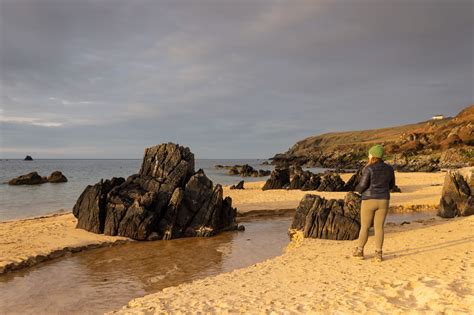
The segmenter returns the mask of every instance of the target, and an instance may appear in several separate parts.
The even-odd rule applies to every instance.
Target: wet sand
[[[449,220],[435,219],[431,222],[413,223],[385,235],[385,261],[379,263],[372,261],[374,246],[373,237],[369,237],[365,260],[356,260],[349,255],[356,245],[356,241],[340,241],[305,239],[292,245],[284,255],[246,268],[181,285],[164,289],[160,292],[132,300],[118,314],[186,313],[190,311],[204,313],[275,313],[282,314],[304,313],[371,314],[386,313],[395,314],[418,313],[472,314],[474,302],[474,216]]]

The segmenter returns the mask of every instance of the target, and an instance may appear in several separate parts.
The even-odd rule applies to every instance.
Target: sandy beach
[[[101,246],[105,246],[126,241],[126,238],[99,235],[75,228],[77,220],[71,213],[62,214],[0,223],[0,274],[6,272],[34,265],[43,261],[62,256],[68,253]],[[236,207],[240,216],[269,215],[292,212],[297,206],[302,197],[309,192],[321,195],[327,198],[344,198],[346,192],[326,192],[291,190],[277,190],[261,191],[264,182],[245,183],[246,190],[230,190],[229,187],[224,187],[224,194],[232,197],[234,207]],[[403,193],[392,193],[392,209],[400,212],[412,210],[422,211],[426,210],[433,211],[438,205],[445,173],[397,173],[397,183]],[[347,181],[352,174],[342,174],[343,179]]]
[[[347,192],[326,192],[312,191],[290,190],[273,190],[261,191],[265,181],[258,182],[246,182],[244,186],[245,190],[230,190],[229,187],[224,187],[224,194],[232,197],[233,204],[241,215],[251,211],[257,215],[258,211],[271,210],[295,209],[304,195],[310,193],[319,195],[329,199],[333,198],[338,199],[343,199]],[[446,173],[442,172],[434,173],[396,173],[396,181],[402,192],[391,194],[391,207],[393,212],[404,212],[416,210],[434,210],[438,206],[441,194],[443,184]],[[340,175],[346,183],[353,174],[347,173]]]
[[[437,219],[430,223],[413,223],[386,234],[385,244],[385,261],[378,263],[373,261],[373,238],[369,238],[365,260],[356,260],[349,256],[357,241],[338,241],[307,239],[290,245],[285,254],[250,267],[166,289],[154,294],[132,300],[118,314],[182,313],[193,312],[226,314],[230,313],[265,314],[327,313],[344,314],[362,313],[367,314],[405,314],[416,313],[472,314],[474,279],[474,216],[448,220]]]

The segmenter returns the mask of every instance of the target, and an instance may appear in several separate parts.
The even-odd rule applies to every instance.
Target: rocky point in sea
[[[88,186],[80,196],[73,209],[73,214],[78,220],[77,227],[96,233],[103,233],[107,235],[118,235],[140,240],[173,239],[183,237],[211,236],[222,231],[239,229],[236,220],[236,209],[232,207],[232,201],[230,197],[223,198],[223,190],[221,185],[216,185],[206,176],[202,170],[195,171],[194,155],[189,148],[170,143],[166,143],[145,149],[143,161],[138,174],[131,175],[127,179],[121,178],[113,178],[109,180],[103,180],[92,186]]]

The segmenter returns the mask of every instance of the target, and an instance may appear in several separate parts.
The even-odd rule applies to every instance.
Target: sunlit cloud
[[[49,121],[45,121],[37,118],[25,117],[10,117],[0,116],[0,122],[7,123],[25,124],[34,126],[47,127],[60,127],[64,125],[63,123]]]

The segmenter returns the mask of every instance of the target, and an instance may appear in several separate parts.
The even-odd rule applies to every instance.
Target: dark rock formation
[[[320,191],[327,191],[332,192],[339,191],[343,191],[345,184],[341,177],[336,173],[332,172],[331,172],[324,174],[321,179],[321,182],[317,190]]]
[[[262,189],[264,190],[273,189],[299,189],[305,191],[313,190],[324,191],[343,191],[345,184],[344,182],[338,174],[333,172],[328,172],[322,175],[313,173],[309,171],[304,171],[299,165],[294,167],[286,168],[278,168],[273,171]]]
[[[356,188],[359,183],[362,176],[362,172],[363,168],[359,168],[355,174],[351,176],[351,177],[345,184],[343,190],[346,191],[355,191]]]
[[[242,177],[260,177],[269,176],[271,172],[272,171],[266,170],[257,170],[255,169],[251,166],[247,164],[243,165],[235,165],[230,168],[228,174],[234,176],[239,175]]]
[[[240,181],[238,184],[234,185],[233,185],[229,188],[232,190],[240,190],[244,189],[244,181]]]
[[[258,169],[258,177],[265,177],[270,175],[271,173],[271,171],[269,170],[264,170],[260,169],[259,171]]]
[[[452,218],[458,216],[468,216],[474,214],[474,167],[465,169],[449,171],[446,175],[443,187],[443,189],[438,212],[438,216],[445,218]]]
[[[300,189],[304,191],[317,190],[320,185],[321,181],[321,176],[317,174],[313,174],[313,173],[309,171],[304,171],[300,166],[290,167],[290,180],[289,189]]]
[[[23,159],[26,161],[31,161],[34,159],[29,155],[28,155]]]
[[[288,168],[278,169],[278,168],[271,172],[270,178],[266,181],[266,182],[262,189],[262,190],[279,189],[287,188],[290,183],[290,172]]]
[[[344,200],[338,200],[332,199],[328,200],[317,195],[307,194],[301,201],[295,213],[289,233],[291,238],[298,231],[303,232],[304,237],[329,239],[336,240],[353,240],[358,238],[360,227],[360,212],[361,198],[354,193],[349,192],[346,196]]]
[[[47,182],[54,183],[58,183],[67,182],[67,178],[59,171],[53,171],[49,177],[40,176],[37,172],[32,172],[28,174],[19,176],[19,177],[12,179],[7,183],[10,185],[33,185],[42,184]]]
[[[232,176],[235,176],[240,174],[240,171],[238,167],[237,166],[233,166],[229,171],[228,174]]]
[[[61,183],[66,182],[68,181],[66,177],[66,176],[63,175],[62,172],[58,171],[55,171],[51,173],[51,174],[47,179],[48,182],[53,183]]]
[[[78,227],[92,232],[124,236],[139,240],[152,240],[199,236],[210,236],[225,230],[234,230],[238,228],[235,221],[236,211],[232,206],[231,198],[223,198],[223,191],[221,185],[214,185],[202,170],[194,172],[194,156],[189,149],[174,144],[168,143],[146,149],[141,168],[139,174],[131,175],[125,180],[121,178],[115,178],[97,183],[93,186],[88,186],[80,196],[73,209],[73,213],[78,219]]]
[[[31,172],[31,173],[24,175],[11,179],[8,183],[10,185],[33,185],[42,184],[47,182],[46,178],[41,176],[36,172]]]

